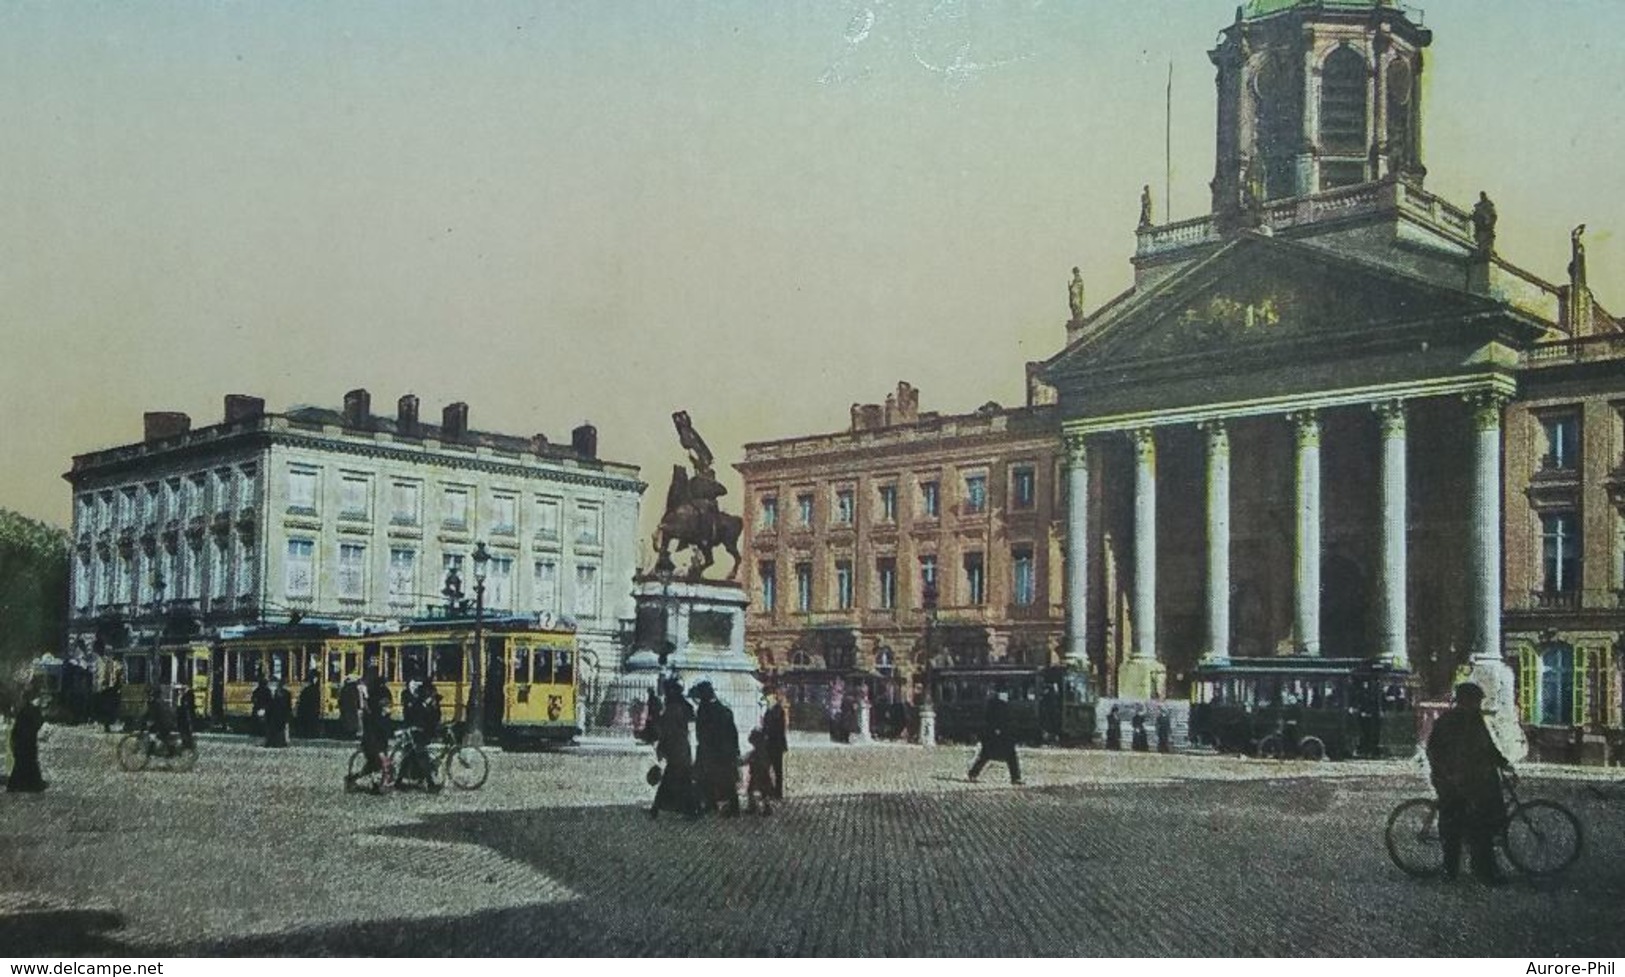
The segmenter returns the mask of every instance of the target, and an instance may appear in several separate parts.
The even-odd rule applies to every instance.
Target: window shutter
[[[1573,667],[1574,672],[1572,725],[1583,726],[1589,717],[1589,672],[1588,665],[1592,655],[1589,649],[1577,646],[1574,650]]]
[[[1539,675],[1540,675],[1538,654],[1534,648],[1525,646],[1519,649],[1519,699],[1520,715],[1523,722],[1532,725],[1537,722],[1540,692]]]

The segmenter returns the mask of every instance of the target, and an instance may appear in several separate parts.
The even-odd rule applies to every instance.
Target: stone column
[[[1390,665],[1409,669],[1407,631],[1408,608],[1407,597],[1408,562],[1407,539],[1407,438],[1405,404],[1396,400],[1373,405],[1380,421],[1382,450],[1381,480],[1381,512],[1382,656]]]
[[[1503,658],[1501,634],[1502,595],[1501,434],[1502,411],[1509,398],[1498,391],[1488,390],[1472,393],[1465,398],[1471,410],[1475,434],[1474,469],[1470,499],[1472,522],[1469,563],[1471,579],[1470,608],[1471,679],[1484,689],[1486,724],[1505,757],[1516,762],[1527,753],[1527,743],[1518,718],[1514,674]]]
[[[1066,437],[1068,494],[1065,567],[1066,573],[1066,658],[1070,664],[1081,665],[1087,663],[1088,589],[1089,560],[1088,517],[1089,470],[1087,444],[1082,435]]]
[[[1294,579],[1295,635],[1297,653],[1314,656],[1320,655],[1320,577],[1321,555],[1320,470],[1320,421],[1315,411],[1307,410],[1289,415],[1296,432],[1296,542]]]
[[[1224,420],[1212,420],[1201,425],[1207,436],[1207,490],[1206,499],[1207,521],[1207,618],[1209,643],[1203,661],[1222,661],[1230,658],[1230,581],[1229,564],[1230,542],[1230,449],[1227,429]]]
[[[1127,699],[1149,699],[1162,688],[1163,669],[1157,659],[1156,620],[1156,448],[1153,428],[1144,428],[1132,432],[1136,461],[1134,516],[1135,572],[1132,604],[1133,620],[1133,639],[1130,657],[1120,670],[1118,696]]]

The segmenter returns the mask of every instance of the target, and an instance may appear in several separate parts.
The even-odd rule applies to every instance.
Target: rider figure
[[[163,687],[154,682],[149,691],[145,722],[150,733],[166,750],[174,747],[174,708],[165,701]]]

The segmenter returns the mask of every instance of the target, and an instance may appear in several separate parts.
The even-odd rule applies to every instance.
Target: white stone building
[[[420,423],[416,397],[401,397],[395,418],[373,416],[366,390],[347,393],[343,411],[308,407],[268,414],[258,397],[227,396],[223,422],[194,430],[185,414],[148,413],[142,442],[76,456],[67,478],[74,492],[70,641],[104,649],[152,639],[162,621],[174,633],[216,634],[222,627],[291,617],[379,623],[423,614],[427,606],[439,604],[448,569],[458,567],[467,596],[473,597],[472,554],[478,541],[488,545],[485,602],[488,613],[546,613],[575,620],[586,658],[606,674],[618,669],[623,634],[634,615],[630,589],[637,556],[640,482],[638,467],[598,459],[594,427],[577,427],[569,444],[469,430],[467,404],[448,405],[439,425]]]

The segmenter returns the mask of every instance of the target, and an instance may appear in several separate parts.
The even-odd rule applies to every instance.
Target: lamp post
[[[925,615],[924,651],[925,657],[924,679],[925,683],[924,696],[920,711],[920,743],[927,747],[935,745],[935,724],[936,720],[931,681],[931,671],[934,654],[934,636],[938,607],[938,593],[934,579],[925,581],[922,592],[922,605]]]
[[[469,726],[465,739],[470,745],[483,746],[483,712],[486,657],[483,640],[483,618],[486,566],[491,558],[484,542],[477,542],[472,558],[474,563],[475,622],[474,651],[472,662]]]
[[[166,582],[160,570],[155,567],[152,572],[150,580],[153,593],[153,601],[154,633],[149,663],[148,676],[149,687],[156,687],[159,652],[164,629],[163,610]]]

